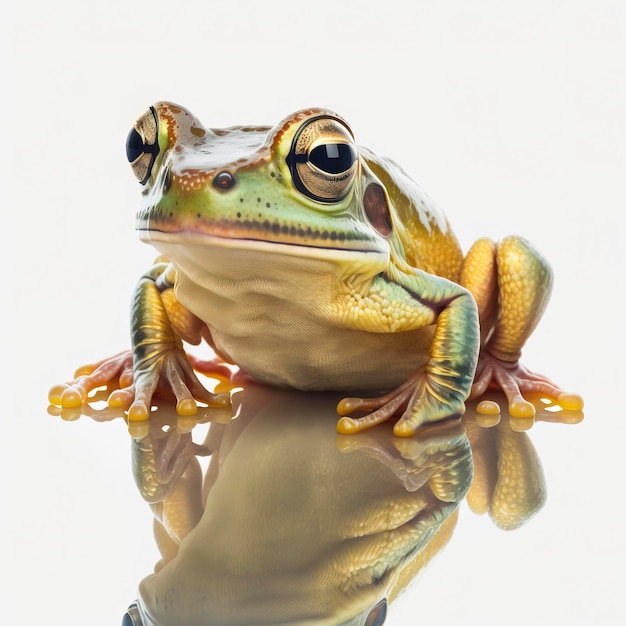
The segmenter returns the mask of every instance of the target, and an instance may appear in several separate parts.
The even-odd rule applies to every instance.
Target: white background
[[[135,239],[133,216],[140,192],[123,155],[125,138],[134,119],[152,102],[166,98],[189,107],[206,125],[273,124],[295,109],[318,104],[334,108],[350,122],[360,143],[399,162],[446,211],[465,248],[478,236],[515,233],[528,237],[550,258],[557,280],[549,311],[525,350],[525,363],[586,396],[586,420],[579,426],[539,425],[530,432],[544,464],[549,490],[548,506],[528,527],[506,534],[464,508],[454,540],[389,615],[388,624],[624,624],[624,398],[624,331],[626,111],[626,5],[619,0],[423,1],[214,2],[25,0],[4,9],[1,25],[3,246],[2,283],[2,434],[0,438],[1,504],[2,623],[116,625],[139,580],[148,573],[155,559],[148,511],[131,482],[124,424],[64,423],[46,414],[48,386],[67,379],[76,366],[128,346],[128,302],[133,285],[155,254]]]

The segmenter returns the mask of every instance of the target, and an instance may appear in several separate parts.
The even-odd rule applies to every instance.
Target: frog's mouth
[[[361,267],[369,275],[380,273],[387,269],[389,262],[389,249],[372,245],[375,242],[363,242],[364,246],[360,249],[337,245],[318,245],[307,242],[272,241],[250,238],[230,237],[191,232],[167,232],[151,229],[138,231],[141,240],[151,245],[178,264],[185,265],[191,264],[204,266],[209,271],[220,268],[230,263],[233,273],[240,262],[245,264],[248,271],[256,269],[259,274],[266,273],[274,264],[285,265],[289,263],[288,259],[299,259],[298,266],[306,267],[306,261],[327,263],[351,268]]]
[[[256,251],[260,252],[286,254],[292,256],[332,258],[350,256],[382,259],[389,260],[389,244],[384,240],[380,241],[362,232],[322,231],[309,229],[284,229],[266,224],[255,226],[248,225],[244,230],[238,228],[213,226],[210,233],[191,229],[169,230],[155,228],[144,223],[136,225],[139,239],[160,249],[169,245]]]

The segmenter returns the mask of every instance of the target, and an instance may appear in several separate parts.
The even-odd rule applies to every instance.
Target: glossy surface
[[[507,416],[504,420],[479,414],[471,402],[462,423],[433,427],[410,440],[395,438],[388,424],[358,435],[337,435],[333,424],[337,396],[286,391],[249,383],[233,395],[234,419],[226,409],[207,409],[197,418],[178,416],[172,403],[158,404],[149,422],[129,423],[133,474],[139,493],[153,511],[155,539],[161,555],[153,571],[138,584],[138,599],[129,614],[138,613],[135,626],[201,626],[211,624],[303,624],[356,626],[380,622],[381,602],[392,604],[450,539],[457,522],[457,508],[466,496],[475,514],[487,513],[498,527],[509,530],[520,528],[539,512],[547,500],[543,469],[527,430],[533,425]],[[549,412],[538,402],[538,420],[573,424],[582,420],[582,413],[574,411]],[[89,413],[96,420],[116,419],[111,408],[95,409]],[[68,420],[72,412],[50,409]],[[209,424],[202,434],[193,431],[203,424]],[[501,395],[490,395],[490,401],[502,401]]]
[[[450,532],[445,522],[458,506],[470,484],[472,466],[468,440],[461,429],[434,434],[398,449],[389,430],[360,439],[337,436],[334,426],[334,405],[338,398],[251,387],[234,399],[238,418],[228,425],[212,423],[205,444],[213,453],[205,477],[203,498],[201,482],[190,484],[200,465],[188,465],[178,482],[173,479],[156,506],[164,525],[156,530],[165,549],[155,575],[145,578],[139,586],[139,604],[154,624],[355,624],[363,624],[374,607],[404,584],[402,562],[417,552],[421,556],[443,523],[444,529],[435,542],[444,544]],[[135,444],[144,468],[147,454],[158,470],[169,465],[186,444],[174,429],[164,436],[156,426],[157,446],[153,446],[149,436]],[[140,475],[139,485],[145,496],[154,482],[152,469]],[[191,517],[194,521],[202,501],[205,509],[191,533],[184,532]]]

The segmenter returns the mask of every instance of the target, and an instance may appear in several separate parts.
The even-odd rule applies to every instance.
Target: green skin
[[[495,383],[506,392],[512,416],[535,410],[521,394],[534,391],[577,405],[583,402],[518,364],[521,348],[545,309],[553,277],[546,262],[525,240],[510,237],[497,245],[482,239],[464,257],[444,215],[397,165],[355,145],[348,125],[332,112],[318,108],[296,113],[274,127],[238,127],[216,131],[206,129],[192,114],[175,104],[159,102],[139,119],[129,137],[129,160],[142,185],[142,203],[136,219],[140,237],[165,255],[139,282],[132,307],[133,384],[112,394],[109,403],[129,410],[129,420],[148,419],[153,394],[163,383],[174,391],[182,415],[196,411],[195,400],[222,405],[228,398],[207,392],[194,374],[180,340],[195,344],[205,339],[220,357],[261,382],[300,389],[387,392],[378,399],[348,398],[339,404],[339,432],[354,433],[401,414],[393,429],[397,436],[410,436],[424,424],[462,415],[466,399]],[[60,401],[65,407],[85,397],[86,389],[129,368],[128,355],[103,362],[100,369],[70,386]],[[224,374],[219,365],[197,367],[202,372]],[[359,418],[347,417],[356,410],[369,413]]]

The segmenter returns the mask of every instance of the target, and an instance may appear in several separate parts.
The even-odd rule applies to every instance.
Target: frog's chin
[[[379,266],[381,272],[388,266],[390,255],[390,249],[376,241],[340,242],[327,241],[319,242],[270,241],[251,238],[241,238],[211,235],[186,231],[176,232],[167,232],[151,229],[137,229],[140,240],[151,245],[164,254],[168,254],[167,250],[171,248],[180,250],[181,247],[230,250],[234,251],[238,250],[261,255],[270,254],[331,262],[335,260],[343,263],[352,261]]]

